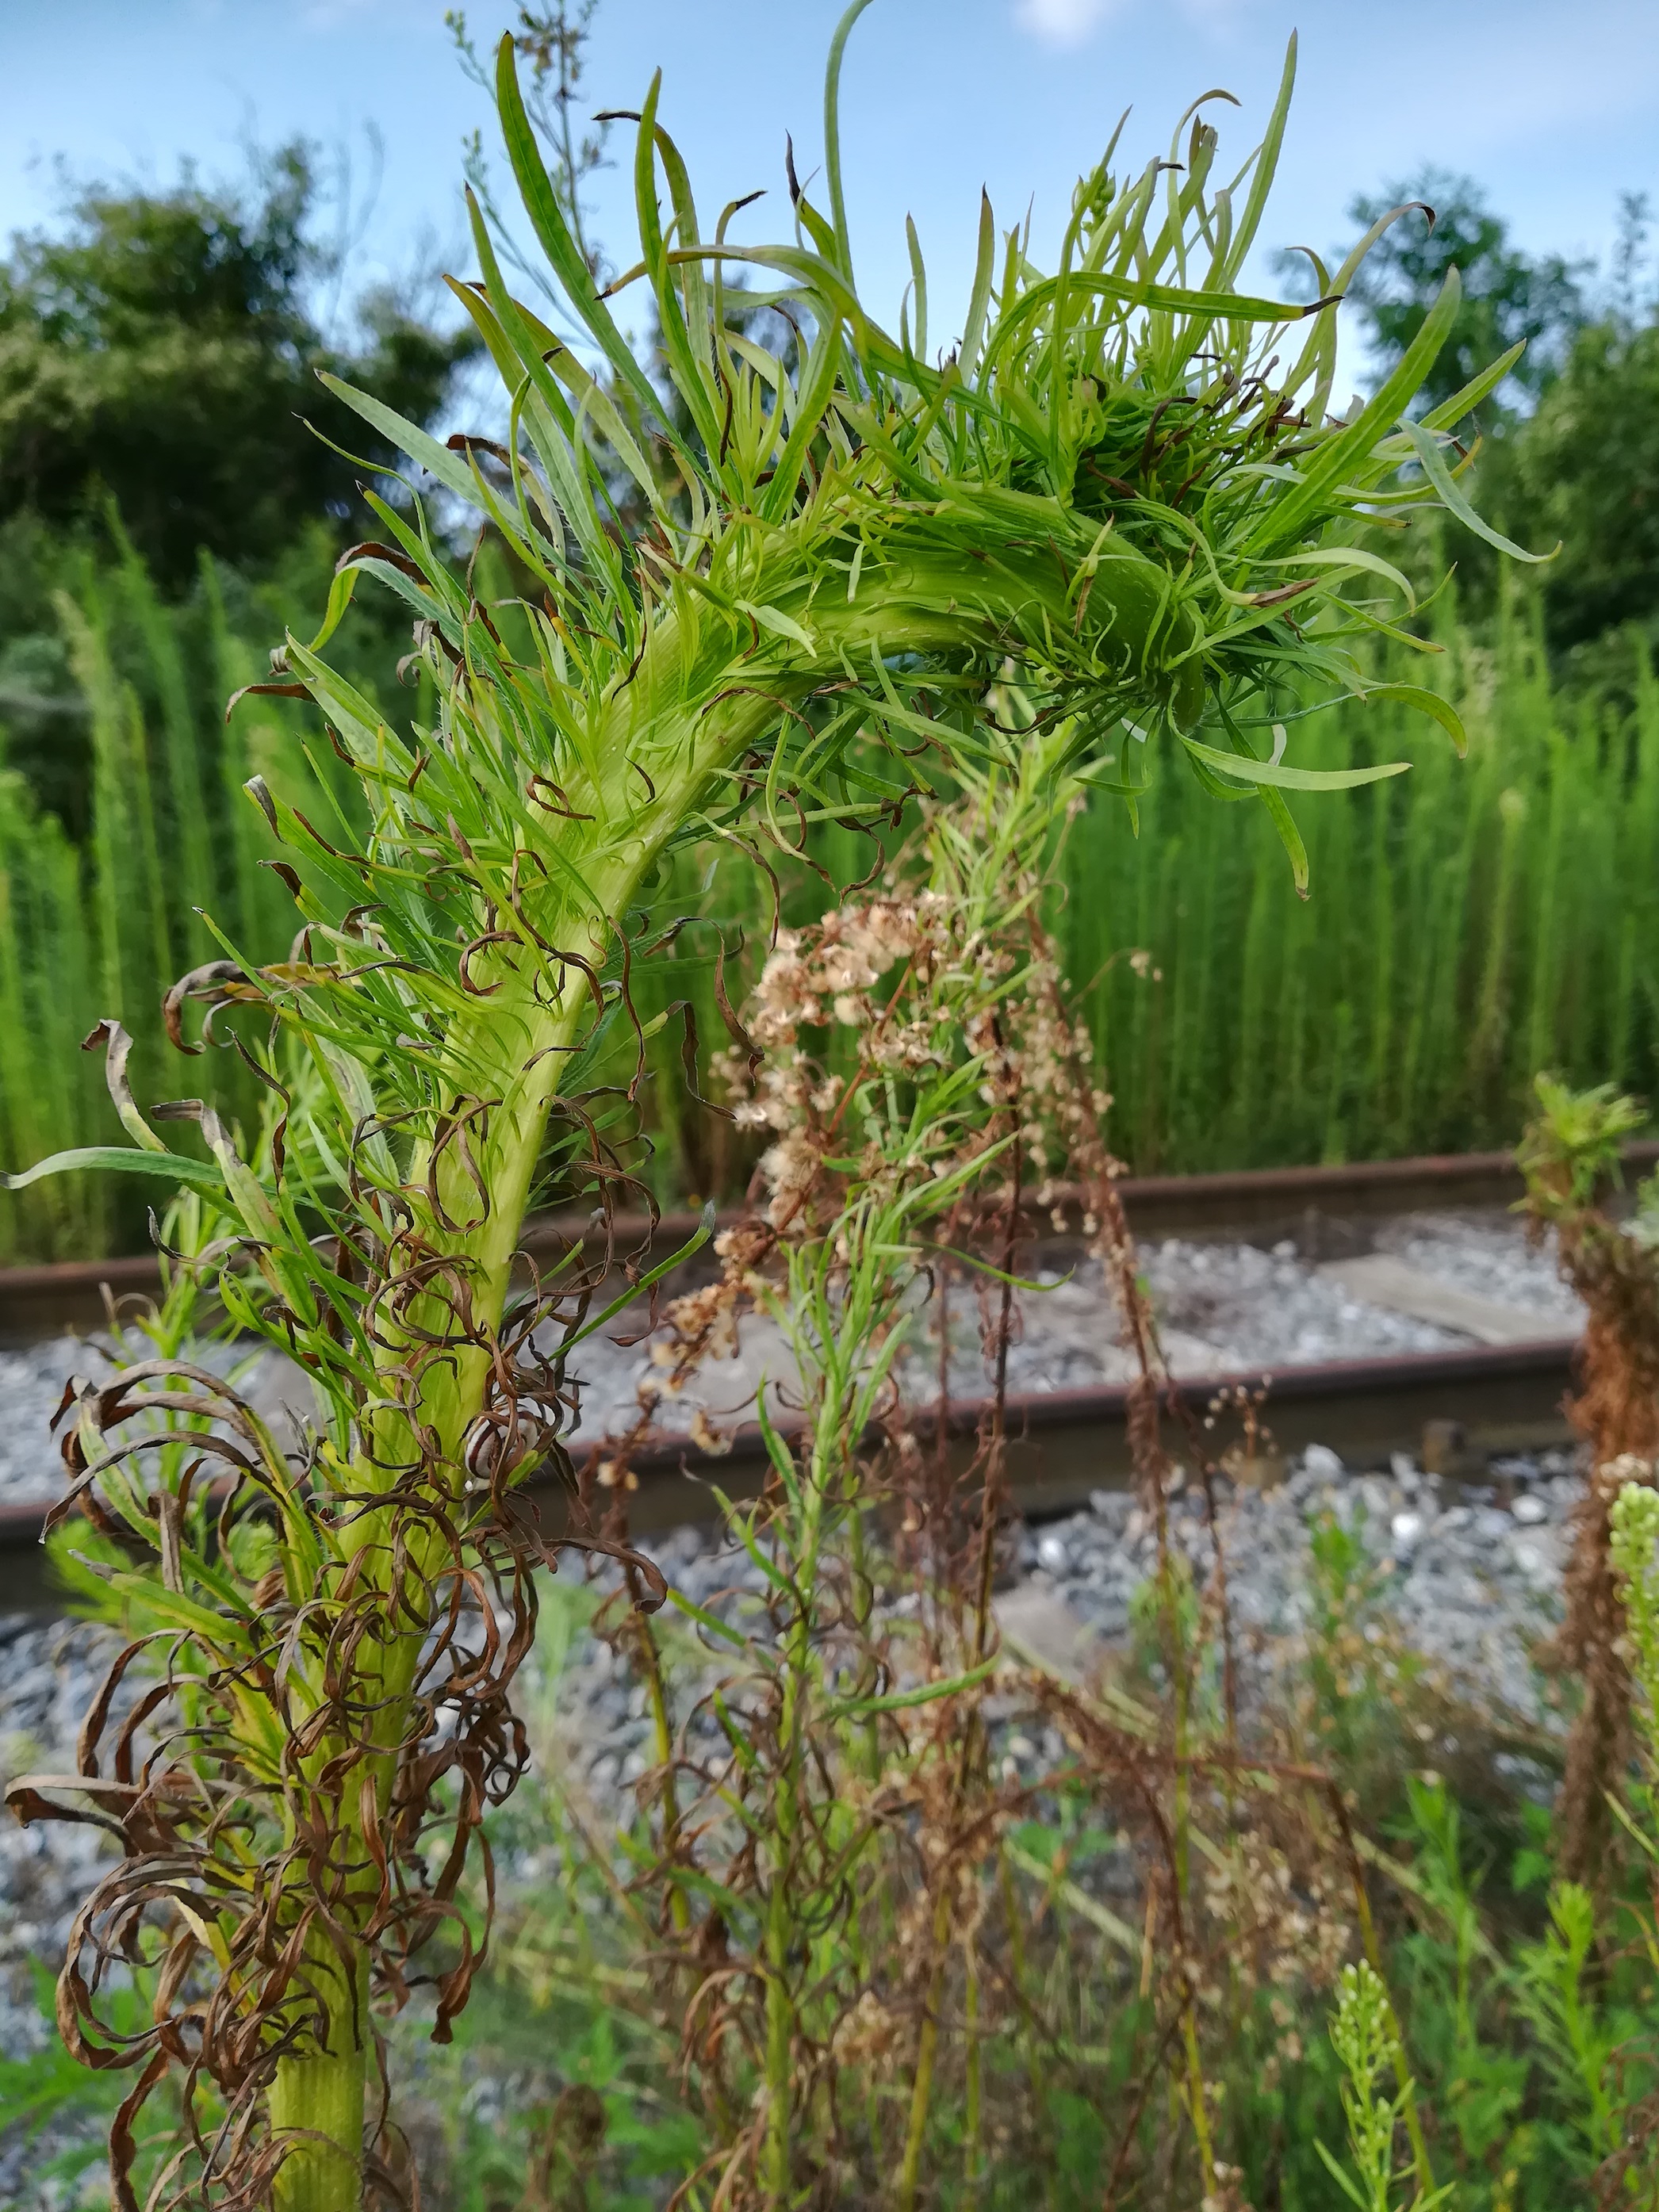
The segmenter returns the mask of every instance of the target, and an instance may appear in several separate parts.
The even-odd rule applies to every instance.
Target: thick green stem
[[[592,818],[594,850],[562,852],[545,911],[533,915],[542,944],[592,952],[606,942],[664,848],[734,761],[761,740],[792,701],[822,687],[837,660],[861,667],[871,653],[984,653],[992,641],[1048,641],[1058,625],[1087,637],[1124,673],[1139,665],[1145,689],[1167,694],[1183,726],[1192,719],[1198,665],[1188,659],[1190,623],[1169,617],[1157,567],[1126,545],[1097,553],[1090,589],[1075,605],[1064,565],[999,538],[1032,520],[1016,498],[1006,498],[992,532],[994,550],[953,539],[958,527],[944,514],[913,518],[917,543],[890,544],[886,563],[842,597],[793,581],[799,555],[783,540],[767,548],[778,569],[771,600],[811,623],[817,646],[764,668],[732,659],[731,640],[669,612],[657,620],[635,672],[611,695],[593,756],[604,764],[594,781],[577,779],[575,821]],[[488,1328],[498,1321],[565,1054],[589,1018],[576,971],[567,970],[555,1006],[529,945],[501,955],[499,969],[477,971],[492,993],[452,1042],[457,1097],[496,1100],[481,1167],[489,1204],[477,1228],[453,1232],[429,1224],[427,1244],[450,1250],[471,1269],[472,1314]],[[482,1401],[490,1358],[481,1346],[434,1364],[421,1409],[425,1424],[453,1452]],[[437,1161],[423,1149],[410,1165],[411,1190],[430,1170],[452,1220],[475,1213],[477,1194],[458,1146]],[[642,805],[635,761],[676,762]],[[410,1455],[406,1437],[381,1432],[374,1458],[392,1468]],[[392,1341],[383,1358],[389,1371],[401,1368],[407,1348]],[[411,1317],[442,1328],[447,1317],[437,1310]],[[381,1427],[401,1431],[402,1415]]]
[[[313,1975],[325,1994],[332,1991],[326,2049],[281,2060],[269,2100],[272,2133],[295,2132],[297,2139],[278,2170],[274,2193],[275,2212],[358,2212],[362,2203],[363,2143],[368,2036],[367,1954],[360,1954],[354,1967],[355,1989],[349,1994],[343,1989],[339,1961],[330,1948],[316,1959]]]

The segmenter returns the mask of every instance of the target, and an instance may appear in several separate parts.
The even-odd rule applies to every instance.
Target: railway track
[[[1423,1157],[1359,1164],[1168,1176],[1126,1177],[1117,1185],[1132,1231],[1139,1238],[1169,1235],[1200,1237],[1248,1232],[1251,1243],[1293,1237],[1304,1257],[1334,1257],[1363,1242],[1365,1224],[1413,1211],[1502,1207],[1521,1198],[1523,1187],[1511,1153],[1495,1152]],[[143,1255],[0,1269],[0,1340],[31,1340],[68,1327],[95,1325],[104,1319],[106,1287],[114,1297],[146,1293],[156,1285],[155,1261]],[[613,1234],[620,1249],[641,1244],[649,1235],[657,1250],[672,1251],[689,1240],[701,1221],[696,1213],[671,1212],[652,1227],[643,1215],[617,1216]],[[591,1224],[568,1216],[545,1215],[527,1222],[523,1249],[532,1260],[542,1260],[578,1238],[592,1241]],[[1631,1182],[1659,1166],[1659,1139],[1626,1145],[1623,1159]]]
[[[1497,1454],[1565,1442],[1569,1433],[1562,1408],[1576,1347],[1572,1339],[1546,1335],[1531,1341],[1284,1367],[1276,1373],[1208,1374],[1180,1384],[1181,1397],[1200,1417],[1243,1395],[1259,1401],[1264,1445],[1239,1471],[1243,1479],[1272,1481],[1282,1460],[1319,1441],[1353,1464],[1382,1463],[1395,1451],[1413,1451],[1437,1471],[1453,1477]],[[1182,1177],[1128,1178],[1120,1187],[1132,1227],[1139,1236],[1237,1237],[1261,1243],[1291,1233],[1304,1256],[1327,1257],[1364,1249],[1366,1223],[1413,1211],[1500,1206],[1518,1195],[1521,1183],[1507,1153]],[[1067,1510],[1130,1478],[1127,1385],[1013,1394],[1007,1401],[1010,1486],[1021,1509],[1032,1516]],[[678,1437],[657,1437],[633,1455],[632,1525],[641,1534],[716,1516],[715,1487],[737,1497],[755,1493],[765,1477],[766,1451],[757,1425],[742,1424],[717,1455]],[[0,1271],[0,1337],[30,1338],[102,1319],[105,1298],[147,1291],[155,1265],[146,1257]],[[0,1610],[53,1610],[40,1540],[46,1503],[0,1505]],[[525,1246],[533,1259],[587,1233],[586,1224],[550,1218],[529,1224]],[[986,1410],[982,1401],[961,1400],[948,1414],[947,1449],[965,1459]],[[564,1492],[553,1482],[527,1486],[550,1529],[562,1523]],[[657,1248],[672,1249],[691,1232],[694,1218],[669,1215],[656,1228]],[[1633,1176],[1659,1163],[1659,1143],[1629,1146],[1626,1162]],[[636,1243],[648,1228],[643,1220],[617,1224]],[[933,1417],[922,1408],[915,1426],[925,1439]]]

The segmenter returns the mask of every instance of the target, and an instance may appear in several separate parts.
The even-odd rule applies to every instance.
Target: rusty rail
[[[1418,1210],[1504,1206],[1521,1196],[1522,1182],[1510,1153],[1496,1152],[1175,1176],[1126,1177],[1118,1186],[1132,1230],[1139,1237],[1176,1234],[1212,1237],[1245,1230],[1258,1243],[1294,1235],[1311,1256],[1327,1256],[1362,1238],[1364,1222]],[[69,1327],[98,1324],[104,1317],[104,1290],[117,1298],[154,1290],[156,1261],[147,1254],[0,1270],[0,1340],[33,1339]],[[644,1214],[617,1217],[614,1234],[623,1249],[651,1243],[657,1252],[672,1252],[690,1239],[701,1217],[678,1212],[663,1214],[654,1229]],[[586,1219],[552,1213],[526,1223],[523,1248],[532,1260],[544,1260],[597,1232]],[[1632,1180],[1659,1165],[1659,1141],[1647,1140],[1625,1147],[1625,1165]],[[1076,1194],[1062,1190],[1060,1209],[1075,1219]],[[1041,1232],[1046,1217],[1031,1217],[1033,1230]]]
[[[1178,1385],[1182,1397],[1200,1415],[1239,1390],[1260,1396],[1267,1439],[1261,1456],[1241,1470],[1244,1480],[1272,1480],[1279,1462],[1316,1442],[1332,1446],[1352,1465],[1381,1464],[1394,1450],[1424,1451],[1425,1435],[1440,1452],[1475,1463],[1491,1454],[1567,1441],[1569,1431],[1561,1408],[1577,1346],[1571,1340],[1552,1338],[1523,1344],[1358,1360],[1202,1377]],[[1131,1478],[1126,1384],[1013,1395],[1007,1400],[1009,1477],[1015,1503],[1032,1517],[1084,1504],[1092,1490],[1121,1487]],[[728,1449],[715,1455],[678,1437],[658,1437],[631,1459],[639,1486],[631,1500],[632,1526],[641,1535],[718,1516],[714,1486],[738,1498],[757,1494],[765,1478],[768,1459],[758,1425],[745,1422],[731,1433]],[[40,1544],[46,1501],[0,1507],[0,1610],[57,1610]],[[968,1457],[985,1407],[981,1401],[962,1401],[950,1408],[948,1441],[959,1464]],[[563,1525],[565,1492],[557,1482],[532,1480],[526,1486],[550,1531]],[[931,1436],[933,1419],[925,1407],[915,1416],[919,1434]],[[784,1418],[775,1425],[787,1437],[793,1427]]]

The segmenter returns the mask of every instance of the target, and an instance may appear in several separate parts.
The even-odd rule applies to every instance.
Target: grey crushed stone
[[[1334,1453],[1314,1446],[1277,1490],[1231,1494],[1223,1525],[1234,1615],[1247,1642],[1297,1638],[1308,1623],[1307,1545],[1310,1527],[1327,1510],[1358,1522],[1401,1638],[1463,1682],[1523,1714],[1540,1710],[1530,1651],[1558,1617],[1566,1518],[1579,1487],[1565,1453],[1498,1462],[1486,1486],[1443,1486],[1402,1460],[1387,1474],[1349,1475]],[[1266,1252],[1252,1245],[1170,1238],[1143,1246],[1142,1260],[1176,1371],[1267,1370],[1337,1357],[1435,1349],[1466,1341],[1453,1333],[1346,1297],[1287,1244]],[[72,1919],[110,1845],[99,1830],[54,1825],[26,1830],[0,1817],[0,2054],[23,2056],[49,2033],[33,2000],[30,1961],[57,1965]],[[1132,1596],[1156,1560],[1152,1528],[1127,1493],[1100,1492],[1089,1510],[1019,1534],[1015,1563],[1022,1591],[1055,1599],[1100,1650],[1128,1636]],[[106,1631],[0,1616],[0,1775],[72,1765],[76,1730],[114,1644]],[[1553,1267],[1505,1217],[1423,1216],[1382,1225],[1376,1242],[1413,1267],[1478,1295],[1537,1312],[1551,1331],[1576,1326],[1579,1311]],[[596,1638],[580,1636],[557,1683],[557,1738],[571,1758],[570,1779],[601,1808],[617,1808],[652,1759],[643,1694]],[[1048,1266],[1049,1290],[1020,1296],[1022,1337],[1010,1352],[1011,1388],[1036,1391],[1116,1378],[1127,1371],[1115,1316],[1097,1269]],[[0,1352],[0,1504],[58,1493],[57,1446],[45,1432],[69,1371],[99,1372],[95,1352],[71,1337]],[[696,1601],[722,1612],[757,1602],[763,1577],[745,1556],[705,1529],[683,1528],[649,1543],[664,1571]],[[628,1422],[647,1353],[599,1339],[572,1363],[589,1382],[584,1433],[598,1436]],[[750,1322],[740,1362],[713,1366],[700,1392],[663,1409],[669,1425],[687,1425],[698,1395],[727,1419],[740,1417],[762,1375],[781,1371],[780,1341]],[[1063,1750],[1032,1717],[1011,1711],[998,1720],[1000,1753],[1012,1771],[1042,1771]],[[952,1299],[951,1389],[961,1395],[984,1387],[971,1293]],[[1195,1495],[1176,1499],[1172,1525],[1200,1574],[1212,1559]],[[46,2205],[46,2196],[25,2197],[15,2145],[0,2141],[0,2202]],[[923,1317],[910,1367],[916,1395],[931,1395],[938,1356]],[[295,1380],[269,1364],[254,1386],[267,1407],[295,1401]],[[526,1700],[548,1706],[555,1692],[538,1654],[521,1683]],[[534,1848],[508,1853],[502,1880],[535,1878]],[[692,1729],[693,1748],[715,1749],[718,1723],[706,1712]]]
[[[1401,1456],[1387,1474],[1347,1473],[1334,1451],[1313,1445],[1273,1492],[1221,1487],[1231,1603],[1249,1670],[1254,1651],[1265,1668],[1307,1629],[1309,1533],[1329,1512],[1358,1528],[1381,1574],[1384,1603],[1403,1644],[1441,1664],[1454,1681],[1525,1715],[1540,1711],[1530,1650],[1558,1617],[1567,1516],[1581,1488],[1565,1451],[1495,1462],[1490,1484],[1462,1488],[1439,1483]],[[599,1638],[579,1632],[561,1666],[550,1666],[548,1638],[521,1674],[516,1702],[531,1717],[532,1743],[552,1757],[561,1784],[600,1817],[629,1814],[633,1786],[654,1759],[644,1690]],[[1133,1595],[1156,1564],[1156,1540],[1148,1517],[1128,1492],[1096,1492],[1088,1509],[1014,1536],[1015,1605],[1057,1600],[1068,1649],[1062,1662],[1082,1668],[1128,1637]],[[51,2034],[34,2000],[31,1964],[58,1965],[73,1914],[96,1878],[109,1843],[97,1830],[52,1825],[27,1831],[0,1823],[0,2056],[25,2057]],[[0,1617],[0,1680],[5,1684],[0,1771],[70,1766],[76,1729],[114,1641],[89,1626],[25,1621]],[[702,1607],[733,1619],[759,1605],[764,1578],[745,1553],[707,1529],[685,1527],[647,1545],[669,1580]],[[1060,1736],[1012,1694],[992,1699],[993,1747],[1006,1778],[1034,1779],[1065,1759]],[[31,2149],[0,2128],[0,2203],[60,2212],[69,2200],[35,2177],[52,2138]],[[497,1872],[503,1900],[545,1874],[545,1847],[517,1820],[503,1837]],[[1213,1557],[1195,1488],[1172,1498],[1170,1526],[1200,1576]],[[719,1723],[708,1707],[690,1716],[678,1700],[692,1754],[720,1753]],[[1132,1869],[1111,1861],[1100,1876],[1106,1890],[1131,1883]],[[712,1657],[699,1695],[730,1663]]]
[[[1553,1237],[1547,1243],[1533,1241],[1515,1216],[1473,1211],[1448,1216],[1418,1214],[1399,1216],[1377,1224],[1375,1247],[1456,1288],[1497,1303],[1547,1316],[1570,1334],[1583,1326],[1583,1310],[1581,1301],[1559,1275]]]
[[[41,2043],[47,2031],[33,2001],[31,1962],[56,1964],[62,1955],[74,1914],[114,1849],[112,1839],[97,1826],[38,1823],[25,1828],[8,1813],[0,1815],[0,2055],[20,2056]],[[46,1621],[15,1614],[0,1616],[0,1782],[25,1773],[73,1770],[77,1729],[121,1641],[112,1632],[85,1622]]]
[[[1456,1332],[1350,1297],[1285,1241],[1266,1251],[1249,1243],[1174,1238],[1146,1241],[1140,1255],[1175,1373],[1269,1372],[1323,1360],[1450,1349],[1473,1340]],[[1540,1316],[1541,1334],[1577,1327],[1582,1310],[1556,1275],[1552,1253],[1529,1248],[1521,1223],[1502,1213],[1407,1216],[1378,1227],[1376,1245],[1456,1287]],[[1127,1379],[1131,1371],[1112,1296],[1097,1262],[1044,1251],[1031,1275],[1044,1289],[1018,1293],[1008,1377],[1014,1391],[1048,1391]],[[0,1402],[9,1416],[0,1429],[0,1504],[56,1494],[60,1487],[56,1446],[46,1430],[69,1374],[106,1374],[96,1343],[66,1335],[0,1352]],[[683,1434],[702,1409],[718,1424],[744,1419],[763,1382],[777,1408],[790,1405],[790,1361],[779,1331],[762,1316],[744,1320],[737,1358],[711,1362],[681,1396],[660,1401],[657,1425]],[[637,1389],[653,1371],[648,1346],[617,1341],[635,1334],[641,1319],[632,1315],[573,1352],[569,1371],[582,1385],[582,1442],[625,1431],[638,1416]],[[976,1297],[971,1285],[957,1283],[951,1295],[951,1392],[960,1398],[985,1389]],[[292,1364],[263,1354],[245,1388],[263,1411],[305,1411],[309,1393]],[[902,1372],[908,1394],[922,1402],[937,1389],[937,1320],[922,1310]],[[234,1355],[216,1346],[205,1354],[222,1368]]]
[[[1267,1250],[1247,1242],[1171,1237],[1144,1242],[1139,1249],[1171,1370],[1179,1375],[1270,1372],[1322,1361],[1449,1350],[1474,1342],[1467,1334],[1347,1296],[1288,1239]],[[1470,1212],[1406,1216],[1380,1225],[1376,1243],[1426,1274],[1498,1304],[1539,1315],[1540,1335],[1575,1331],[1583,1310],[1556,1274],[1553,1251],[1529,1247],[1522,1224],[1510,1215]],[[1099,1265],[1078,1252],[1057,1255],[1046,1249],[1027,1272],[1043,1288],[1017,1293],[1009,1388],[1028,1393],[1127,1380],[1133,1370],[1110,1288]],[[753,1316],[744,1321],[738,1358],[711,1363],[680,1399],[662,1402],[658,1425],[683,1431],[700,1407],[718,1420],[740,1418],[765,1378],[778,1405],[789,1403],[787,1352],[775,1326]],[[584,1380],[584,1434],[614,1432],[633,1418],[635,1386],[649,1370],[648,1353],[625,1352],[600,1339],[580,1346],[571,1370]],[[975,1290],[957,1281],[950,1296],[950,1390],[958,1399],[986,1389]],[[899,1370],[903,1389],[918,1403],[933,1399],[938,1386],[938,1319],[922,1310]]]
[[[1231,1611],[1240,1647],[1257,1691],[1304,1636],[1314,1612],[1309,1578],[1309,1535],[1327,1514],[1356,1530],[1378,1576],[1378,1600],[1404,1647],[1436,1663],[1447,1683],[1475,1700],[1532,1720],[1548,1720],[1532,1652],[1559,1620],[1561,1572],[1570,1540],[1566,1521],[1583,1486],[1565,1449],[1498,1461],[1486,1485],[1442,1483],[1400,1455],[1388,1474],[1351,1474],[1329,1448],[1314,1445],[1273,1491],[1218,1485]],[[1127,1491],[1096,1491],[1087,1510],[1018,1532],[1012,1565],[1018,1596],[1057,1599],[1057,1619],[1077,1626],[1077,1668],[1129,1638],[1133,1594],[1156,1571],[1157,1536],[1150,1517]],[[566,1771],[601,1811],[613,1808],[651,1761],[644,1692],[595,1638],[572,1654],[562,1680],[558,1739]],[[763,1577],[742,1552],[708,1529],[685,1528],[645,1544],[670,1581],[704,1608],[731,1619],[759,1602]],[[1199,1487],[1190,1484],[1171,1499],[1170,1528],[1201,1580],[1211,1572],[1214,1557]],[[692,1749],[715,1750],[720,1735],[713,1713],[702,1713],[690,1729]],[[1008,1754],[1036,1773],[1050,1758],[1040,1744],[1020,1753],[1012,1722]],[[707,1682],[721,1679],[721,1662],[712,1658]]]

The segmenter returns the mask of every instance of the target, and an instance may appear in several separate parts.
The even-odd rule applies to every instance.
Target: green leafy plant
[[[1447,2203],[1451,2194],[1450,2185],[1425,2191],[1419,2183],[1401,2197],[1398,2185],[1413,2181],[1413,2168],[1396,2166],[1395,2135],[1411,2106],[1414,2087],[1408,2080],[1399,2082],[1392,2098],[1383,2094],[1378,2084],[1395,2072],[1401,2048],[1398,2026],[1383,1984],[1368,1963],[1361,1961],[1343,1970],[1330,2039],[1347,2078],[1342,2094],[1353,2171],[1346,2172],[1322,2142],[1317,2147],[1330,2174],[1359,2212],[1393,2212],[1402,2203],[1427,2209]]]
[[[1588,1445],[1591,1463],[1584,1497],[1576,1511],[1573,1551],[1565,1577],[1566,1613],[1554,1644],[1554,1661],[1578,1679],[1582,1693],[1569,1740],[1562,1808],[1563,1871],[1572,1881],[1607,1887],[1618,1838],[1608,1808],[1623,1792],[1632,1751],[1630,1678],[1620,1630],[1620,1603],[1612,1547],[1612,1516],[1617,1498],[1634,1474],[1651,1481],[1659,1446],[1659,1267],[1655,1241],[1656,1185],[1645,1186],[1633,1221],[1614,1219],[1605,1201],[1619,1175],[1619,1143],[1640,1121],[1640,1108],[1605,1085],[1580,1095],[1543,1075],[1537,1085],[1541,1110],[1516,1154],[1528,1185],[1523,1207],[1539,1231],[1553,1231],[1561,1271],[1586,1303],[1587,1316],[1582,1358],[1583,1389],[1570,1401],[1570,1415]]]
[[[270,1103],[242,1137],[201,1100],[140,1110],[112,1026],[108,1079],[132,1148],[54,1155],[11,1183],[93,1164],[189,1188],[204,1203],[174,1267],[240,1329],[298,1358],[317,1394],[316,1420],[292,1449],[211,1371],[169,1356],[78,1395],[66,1442],[69,1495],[150,1551],[152,1569],[111,1573],[135,1636],[116,1668],[156,1668],[144,1753],[126,1731],[112,1777],[89,1728],[78,1783],[16,1797],[25,1813],[90,1811],[120,1831],[128,1853],[81,1912],[62,1986],[64,2033],[89,2063],[137,2071],[112,2146],[120,2189],[132,2116],[175,2069],[192,2114],[210,2086],[226,2117],[180,2147],[174,2199],[313,2212],[356,2204],[386,2153],[365,2142],[374,2004],[434,1977],[439,2038],[465,2001],[478,1954],[456,1891],[489,1804],[512,1790],[525,1758],[509,1689],[532,1632],[534,1571],[558,1541],[608,1542],[591,1528],[550,1540],[515,1495],[526,1472],[563,1454],[566,1352],[611,1313],[579,1247],[522,1292],[516,1258],[526,1209],[543,1193],[612,1204],[627,1185],[634,1083],[592,1096],[598,1055],[635,1025],[633,977],[659,931],[661,872],[687,848],[765,835],[788,845],[818,817],[870,827],[957,763],[1017,758],[1030,741],[988,705],[1012,675],[1067,770],[1134,805],[1164,750],[1216,798],[1258,801],[1304,873],[1286,791],[1352,788],[1404,763],[1324,773],[1301,766],[1266,733],[1309,692],[1366,690],[1349,645],[1389,623],[1361,591],[1413,604],[1405,578],[1352,538],[1356,517],[1437,501],[1471,519],[1446,459],[1447,428],[1507,371],[1507,360],[1416,423],[1400,419],[1456,313],[1455,275],[1395,373],[1352,420],[1326,420],[1345,266],[1320,304],[1293,310],[1236,289],[1261,220],[1291,90],[1289,66],[1262,145],[1229,185],[1212,188],[1216,133],[1194,117],[1175,160],[1126,177],[1104,161],[1080,185],[1054,276],[984,211],[972,300],[955,350],[931,366],[921,267],[896,338],[873,321],[854,284],[836,118],[841,58],[860,0],[832,42],[826,97],[826,212],[797,193],[793,240],[738,245],[731,208],[706,237],[653,82],[637,128],[638,261],[609,290],[647,287],[684,427],[628,347],[550,181],[504,42],[497,80],[505,144],[525,210],[600,376],[508,290],[483,217],[473,223],[481,281],[454,287],[505,382],[508,440],[436,441],[366,393],[331,387],[501,539],[522,582],[511,604],[484,605],[425,513],[368,495],[385,535],[345,556],[321,632],[287,641],[274,686],[315,703],[363,808],[321,826],[257,775],[249,789],[283,843],[302,928],[289,960],[265,965],[232,933],[168,997],[176,1038],[194,1011],[256,1066]],[[365,574],[407,603],[433,709],[405,736],[329,665],[328,645]],[[775,349],[728,325],[731,266],[763,271],[786,339]],[[100,2004],[116,1958],[152,1991],[154,2026],[127,2039]],[[638,535],[615,527],[615,469],[638,495]],[[196,1127],[204,1152],[168,1149],[154,1119]],[[662,1595],[654,1569],[628,1553],[641,1595]],[[1455,732],[1443,702],[1404,694]]]
[[[1526,2057],[1487,2034],[1486,2006],[1502,1987],[1503,1957],[1484,1927],[1465,1856],[1462,1816],[1456,1799],[1443,1781],[1413,1778],[1408,1785],[1421,1898],[1441,1925],[1409,1946],[1416,1970],[1407,2008],[1419,2050],[1425,2054],[1437,2104],[1450,2114],[1464,2170],[1504,2170],[1522,2120],[1529,2069]]]

